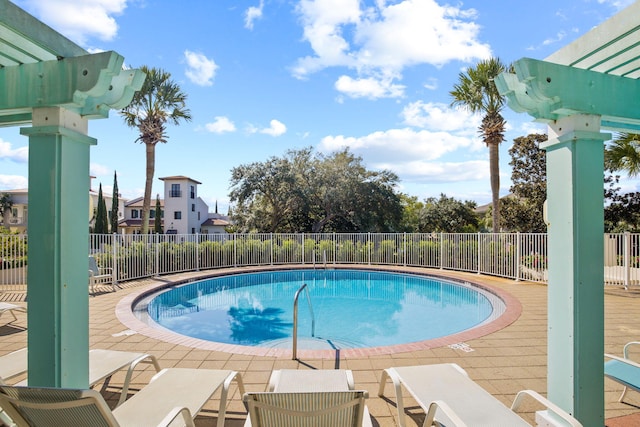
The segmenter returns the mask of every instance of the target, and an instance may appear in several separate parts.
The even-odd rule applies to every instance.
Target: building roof
[[[201,224],[202,227],[213,226],[227,226],[231,224],[230,222],[224,219],[220,218],[209,218]]]
[[[202,184],[202,183],[194,179],[184,176],[179,175],[177,176],[172,176],[157,178],[164,181],[165,180],[187,180],[198,184]]]

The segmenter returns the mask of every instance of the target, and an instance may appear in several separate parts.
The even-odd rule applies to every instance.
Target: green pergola
[[[515,62],[515,74],[501,74],[496,81],[499,91],[507,97],[509,106],[516,111],[529,113],[535,120],[548,124],[549,139],[544,146],[547,152],[547,185],[549,257],[548,302],[548,397],[564,409],[573,414],[586,426],[604,425],[604,386],[603,363],[604,342],[603,217],[603,142],[611,138],[611,133],[602,133],[601,129],[620,131],[640,131],[640,81],[640,21],[640,1],[636,3],[542,61],[525,58]],[[539,415],[544,419],[562,425],[549,413]]]
[[[0,0],[0,126],[22,126],[20,133],[29,137],[29,204],[28,325],[28,385],[43,386],[88,388],[89,317],[88,312],[88,232],[90,173],[89,168],[90,146],[96,144],[96,140],[88,136],[88,120],[108,117],[109,109],[121,109],[130,102],[135,91],[141,88],[145,75],[137,70],[123,70],[123,57],[115,52],[91,54],[53,30],[7,0]]]

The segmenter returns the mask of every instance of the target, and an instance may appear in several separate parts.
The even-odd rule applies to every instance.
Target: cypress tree
[[[161,206],[159,196],[159,194],[157,194],[155,210],[154,227],[155,233],[160,234],[164,233],[163,232],[162,227],[161,210]]]
[[[108,233],[108,224],[107,217],[106,204],[103,197],[102,187],[100,182],[99,190],[97,210],[94,229],[94,233],[99,234],[104,234]]]
[[[110,217],[110,221],[111,233],[117,233],[118,229],[119,198],[117,180],[117,174],[114,170],[114,177],[113,190],[111,212]]]

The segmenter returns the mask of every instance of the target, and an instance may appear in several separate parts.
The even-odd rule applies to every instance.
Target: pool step
[[[355,341],[338,339],[329,339],[317,337],[298,337],[298,348],[308,350],[331,350],[357,348],[367,347],[366,345]],[[266,341],[260,344],[260,347],[273,348],[292,348],[292,338],[283,338],[274,340]]]

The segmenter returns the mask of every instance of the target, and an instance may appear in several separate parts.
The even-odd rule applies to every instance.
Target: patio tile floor
[[[382,369],[393,366],[454,362],[463,367],[476,382],[509,406],[518,391],[525,388],[532,389],[546,396],[546,285],[465,273],[437,270],[419,269],[423,271],[488,285],[507,293],[519,301],[522,307],[521,315],[512,323],[495,332],[463,341],[474,351],[465,351],[448,347],[422,348],[390,354],[340,356],[329,358],[318,358],[301,356],[299,361],[290,360],[290,356],[260,356],[201,349],[148,337],[138,333],[130,334],[116,316],[115,308],[121,299],[155,283],[155,279],[147,279],[120,284],[122,289],[112,293],[106,286],[103,292],[90,297],[90,344],[92,348],[117,349],[155,354],[162,367],[188,367],[238,370],[242,374],[246,389],[250,391],[264,391],[271,371],[275,369],[353,369],[356,387],[369,391],[368,407],[374,419],[374,425],[385,427],[397,426],[397,413],[391,385],[385,387],[385,398],[378,398],[377,391]],[[605,352],[621,354],[624,343],[640,338],[640,291],[607,288],[605,292]],[[605,378],[606,417],[615,426],[633,425],[633,419],[628,417],[630,424],[625,424],[623,416],[640,413],[640,393],[629,392],[626,405],[617,402],[622,387]],[[26,315],[18,313],[18,321],[5,325],[10,317],[0,319],[0,355],[22,348],[27,343]],[[242,426],[246,413],[235,383],[229,392],[226,427]],[[216,420],[217,393],[196,419],[196,426],[213,426]],[[406,396],[407,426],[421,425],[423,412],[410,397]],[[154,372],[153,367],[137,368],[131,383],[132,393],[146,385]],[[117,373],[102,393],[111,405],[116,403],[124,373]],[[210,275],[211,271],[162,277],[162,283]],[[14,303],[27,304],[12,294],[0,294],[0,301],[11,299]],[[531,422],[538,407],[526,407],[523,416]]]

